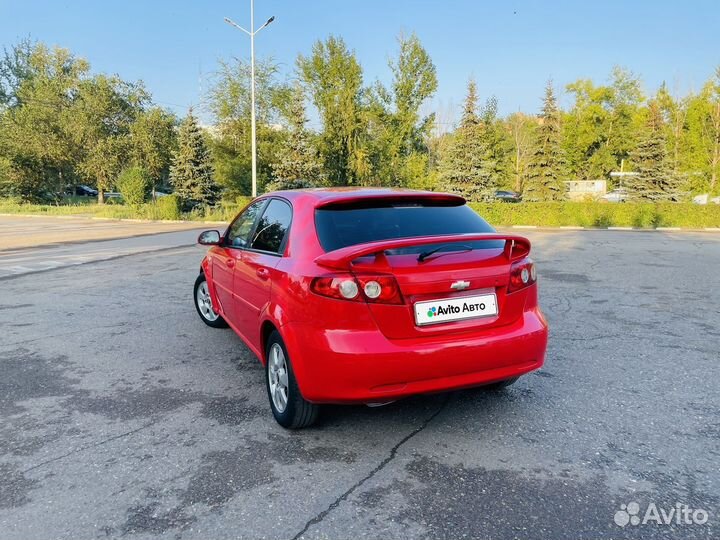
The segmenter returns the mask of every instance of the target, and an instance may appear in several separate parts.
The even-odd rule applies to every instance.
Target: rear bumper
[[[474,334],[416,339],[390,340],[379,331],[324,330],[305,324],[288,323],[282,327],[281,331],[293,363],[294,371],[304,398],[314,403],[355,403],[388,401],[411,395],[476,386],[521,375],[541,367],[544,361],[548,332],[547,325],[540,309],[528,311],[513,324],[493,329],[484,329]]]

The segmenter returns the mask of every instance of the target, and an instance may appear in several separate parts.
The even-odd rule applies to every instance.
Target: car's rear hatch
[[[388,338],[399,339],[445,334],[459,334],[509,324],[522,316],[526,294],[522,292],[507,295],[511,261],[526,255],[529,250],[527,241],[519,237],[495,234],[491,227],[460,200],[438,200],[389,203],[378,201],[361,208],[338,206],[319,210],[316,219],[320,239],[324,246],[335,248],[317,259],[318,263],[330,269],[347,270],[357,275],[373,274],[394,275],[403,298],[403,304],[367,303],[379,328]],[[451,320],[445,320],[432,310],[448,304],[455,304],[461,311]],[[468,306],[486,304],[487,309],[476,312],[463,312]],[[335,228],[335,235],[326,234],[331,226]],[[332,217],[320,212],[332,212]]]

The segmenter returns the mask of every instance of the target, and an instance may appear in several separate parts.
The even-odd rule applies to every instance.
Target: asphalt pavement
[[[326,407],[317,426],[294,433],[278,427],[269,411],[261,366],[231,330],[214,330],[200,323],[190,297],[203,249],[168,240],[160,251],[148,251],[34,273],[5,274],[0,288],[0,538],[214,538],[720,538],[720,319],[717,269],[720,265],[719,234],[606,231],[529,232],[538,266],[541,303],[552,327],[546,366],[498,394],[479,389],[411,398],[380,408]],[[707,513],[707,522],[661,524],[643,519],[651,506],[666,513],[680,504]],[[24,266],[43,255],[27,250]]]
[[[0,257],[5,251],[42,246],[47,247],[57,244],[80,243],[118,238],[123,238],[191,229],[204,226],[197,222],[179,222],[135,220],[123,220],[74,216],[15,215],[0,214]],[[207,229],[212,225],[205,225]]]

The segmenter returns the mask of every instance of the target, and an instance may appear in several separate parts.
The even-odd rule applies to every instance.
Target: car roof
[[[279,191],[266,194],[266,196],[280,196],[292,200],[303,198],[311,201],[316,206],[322,206],[370,199],[413,200],[426,198],[436,200],[452,201],[461,204],[465,202],[464,198],[458,195],[446,193],[396,188],[358,187],[335,187],[333,188],[313,188]]]

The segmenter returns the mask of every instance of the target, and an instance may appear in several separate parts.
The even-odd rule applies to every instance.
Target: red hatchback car
[[[521,236],[498,234],[457,195],[389,189],[314,189],[270,193],[253,201],[238,215],[225,232],[207,231],[199,236],[199,243],[210,246],[195,284],[195,305],[203,321],[211,327],[230,326],[264,364],[269,401],[275,418],[284,428],[307,427],[317,418],[319,403],[385,403],[410,395],[483,385],[508,386],[523,374],[543,366],[549,328],[538,305],[535,263],[529,258],[530,242]]]

